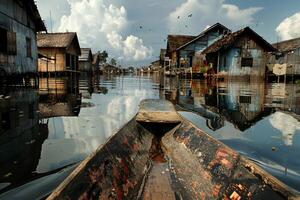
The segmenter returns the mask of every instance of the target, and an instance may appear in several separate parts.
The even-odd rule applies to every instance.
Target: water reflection
[[[101,77],[99,82],[93,80],[88,76],[81,76],[79,80],[79,90],[82,95],[82,108],[78,117],[67,116],[50,118],[48,123],[49,131],[49,136],[43,145],[42,149],[41,158],[38,165],[37,170],[40,173],[48,172],[67,165],[80,161],[95,150],[98,146],[102,144],[114,133],[133,117],[137,113],[139,102],[144,99],[151,98],[159,98],[159,93],[156,89],[158,86],[154,84],[152,79],[147,78],[126,76],[116,77]],[[100,88],[105,88],[105,94],[98,92]]]
[[[71,80],[70,78],[39,78],[39,110],[42,118],[48,118],[58,116],[77,116],[80,111],[81,99],[81,95],[78,88],[78,81]]]
[[[182,107],[189,110],[192,110],[195,114],[188,112],[180,112],[183,116],[191,121],[203,130],[256,162],[284,182],[300,191],[300,161],[297,157],[300,150],[300,125],[298,112],[299,110],[299,97],[298,92],[300,88],[298,85],[267,84],[256,82],[236,82],[216,83],[212,84],[201,81],[179,80],[178,91],[170,91],[178,95],[172,98]]]
[[[22,183],[29,179],[34,177],[34,173],[40,159],[42,144],[48,136],[46,128],[47,125],[43,123],[39,123],[38,112],[38,95],[36,91],[31,89],[22,89],[10,88],[5,92],[0,93],[6,98],[0,98],[0,178],[0,190],[8,186],[14,187],[14,186]]]

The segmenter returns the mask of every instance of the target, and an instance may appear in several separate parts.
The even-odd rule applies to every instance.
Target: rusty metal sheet
[[[132,120],[106,143],[102,146],[93,154],[83,161],[67,179],[47,198],[48,200],[59,199],[115,199],[119,200],[124,199],[136,199],[139,192],[141,183],[143,180],[149,165],[149,152],[151,145],[153,135],[143,128],[133,120]]]
[[[222,143],[211,137],[189,122],[183,121],[181,127],[173,134],[167,134],[162,139],[162,145],[167,155],[172,161],[174,168],[173,172],[185,190],[182,190],[192,199],[294,199],[298,198],[297,193],[260,168],[249,160],[243,157]]]

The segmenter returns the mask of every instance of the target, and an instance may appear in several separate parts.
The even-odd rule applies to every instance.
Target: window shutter
[[[12,32],[7,32],[7,51],[9,55],[15,55],[17,54],[16,41],[16,33]]]

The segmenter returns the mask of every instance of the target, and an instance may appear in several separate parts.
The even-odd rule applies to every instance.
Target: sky
[[[300,37],[300,0],[267,0],[50,0],[37,0],[38,8],[43,19],[45,20],[48,32],[77,32],[81,48],[91,47],[94,52],[106,50],[111,58],[117,59],[118,63],[125,67],[132,66],[143,66],[148,65],[159,58],[159,53],[161,48],[166,48],[167,34],[197,35],[206,28],[218,22],[223,24],[233,31],[249,26],[255,31],[268,41],[272,43],[297,37]]]

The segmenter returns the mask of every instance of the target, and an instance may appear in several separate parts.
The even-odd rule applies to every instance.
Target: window
[[[7,53],[7,31],[4,29],[0,28],[0,53]]]
[[[251,96],[240,96],[239,99],[240,103],[251,104]]]
[[[70,54],[66,54],[66,68],[69,69],[71,68],[71,61],[70,63],[71,58]]]
[[[72,70],[75,70],[75,57],[76,56],[72,55],[72,61],[71,59],[72,66]]]
[[[16,44],[16,33],[12,32],[10,32],[2,28],[0,28],[0,52],[2,53],[6,53],[10,55],[16,55],[17,51]]]
[[[244,67],[252,67],[253,65],[253,58],[242,58],[241,62],[241,66]]]
[[[26,40],[26,45],[27,53],[27,57],[30,57],[31,59],[32,55],[31,40],[32,39],[27,37]]]
[[[16,33],[12,32],[7,32],[7,53],[10,55],[16,55],[17,51],[16,38]]]

